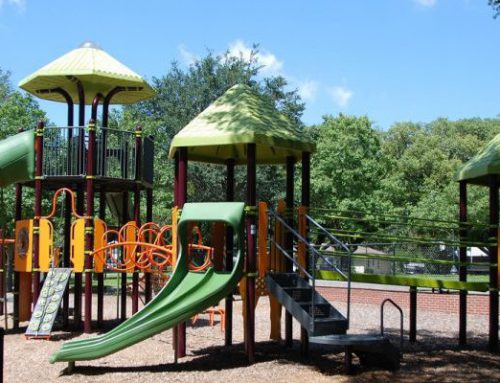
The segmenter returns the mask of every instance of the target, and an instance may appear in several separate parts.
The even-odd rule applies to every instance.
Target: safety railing
[[[386,304],[389,303],[393,306],[399,311],[400,317],[400,351],[402,351],[403,347],[404,336],[403,332],[404,324],[404,316],[403,311],[399,305],[395,303],[392,299],[388,298],[387,298],[381,303],[380,314],[380,327],[381,335],[384,336],[384,309]]]
[[[105,128],[98,128],[96,134],[93,176],[110,178],[132,180],[139,179],[152,185],[153,179],[154,143],[152,137],[144,137],[141,153],[141,168],[137,170],[136,151],[136,132]],[[43,138],[43,154],[42,175],[50,177],[68,177],[83,176],[87,173],[88,139],[88,131],[86,127],[45,127]]]
[[[350,266],[346,274],[316,249],[315,245],[302,235],[289,224],[287,220],[271,209],[267,210],[270,218],[269,221],[270,227],[273,227],[272,223],[272,219],[279,222],[283,227],[286,230],[292,235],[295,242],[302,242],[312,256],[311,271],[307,270],[304,266],[299,263],[294,255],[293,249],[285,249],[274,237],[273,235],[270,235],[270,242],[286,259],[290,260],[295,267],[308,278],[312,288],[312,295],[310,312],[311,312],[313,327],[314,325],[315,316],[316,308],[315,310],[316,280],[316,273],[319,259],[326,263],[345,280],[348,281],[348,293],[347,312],[346,316],[347,322],[347,326],[349,329],[350,317],[350,293],[351,287],[350,282],[351,278]],[[308,221],[313,223],[313,219],[308,216]],[[336,238],[332,236],[336,242],[342,245]],[[345,251],[350,252],[346,246]]]

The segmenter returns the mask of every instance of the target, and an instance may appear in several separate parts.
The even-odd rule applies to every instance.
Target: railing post
[[[142,130],[141,126],[137,126],[135,133],[135,177],[134,200],[134,220],[138,229],[140,226],[140,185],[142,173],[141,174],[142,156]],[[139,307],[139,269],[135,268],[133,273],[132,288],[132,314],[134,314],[138,311]]]
[[[39,230],[40,218],[42,214],[42,180],[43,176],[42,172],[43,160],[43,144],[44,122],[40,121],[37,126],[35,141],[36,162],[35,175],[35,193],[34,210],[35,216],[33,224],[33,279],[32,283],[33,289],[32,302],[34,308],[38,299],[40,286],[39,257],[39,249],[40,243]]]
[[[299,210],[299,223],[301,221],[303,232],[299,233],[307,240],[308,227],[307,220],[305,216],[310,205],[310,152],[302,152],[302,168],[301,179],[302,183],[301,196],[301,207],[303,211]],[[309,339],[307,330],[302,327],[301,330],[301,353],[303,357],[307,357],[309,353]],[[302,243],[302,249],[304,258],[303,263],[305,270],[309,270],[308,250],[305,243]],[[315,288],[315,281],[316,277],[315,272],[315,262],[311,270],[311,274],[313,277],[313,283]],[[314,311],[314,306],[315,290],[314,287],[312,296],[313,300],[313,313]],[[313,325],[314,327],[314,320]]]
[[[233,295],[229,294],[226,298],[225,303],[225,345],[229,347],[232,343],[233,310]],[[226,192],[226,201],[230,202],[234,201],[234,169],[235,163],[234,159],[228,159],[226,162],[227,179]],[[231,271],[233,267],[233,230],[231,226],[227,224],[226,231],[226,241],[225,248],[226,246],[225,263],[226,271]]]
[[[409,320],[410,322],[409,341],[412,343],[416,342],[417,326],[417,289],[415,286],[411,286],[410,289],[410,316]]]
[[[86,333],[90,333],[92,329],[92,274],[93,262],[92,255],[94,244],[94,169],[95,147],[95,138],[96,131],[95,120],[91,119],[88,126],[88,149],[87,158],[86,181],[86,212],[85,235],[85,308],[84,331]]]

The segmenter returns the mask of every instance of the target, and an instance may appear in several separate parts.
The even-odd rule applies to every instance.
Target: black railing
[[[152,185],[153,179],[154,143],[151,137],[145,137],[143,141],[142,160],[142,169],[136,169],[136,137],[135,132],[105,128],[99,128],[96,133],[94,176],[107,178],[131,180],[140,180]],[[48,127],[44,129],[43,146],[44,157],[42,168],[44,177],[76,177],[86,175],[87,171],[86,167],[88,152],[88,130],[84,127]]]

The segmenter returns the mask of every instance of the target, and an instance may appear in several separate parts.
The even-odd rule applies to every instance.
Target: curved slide
[[[105,334],[88,339],[65,342],[59,351],[51,355],[50,362],[88,360],[101,358],[137,343],[187,320],[196,314],[216,304],[230,293],[241,279],[243,267],[243,248],[244,244],[243,229],[244,203],[186,203],[183,208],[178,230],[181,251],[175,271],[167,284],[158,295],[141,310],[129,319],[112,330]],[[235,243],[237,247],[237,258],[232,272],[216,272],[211,268],[204,272],[189,272],[187,268],[187,255],[185,251],[187,247],[187,223],[202,221],[222,221],[232,226],[235,234]]]
[[[26,181],[34,178],[35,157],[34,142],[34,132],[31,130],[25,132],[19,133],[0,141],[0,187],[4,187],[16,182]]]

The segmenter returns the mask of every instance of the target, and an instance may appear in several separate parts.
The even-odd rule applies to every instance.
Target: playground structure
[[[490,232],[486,240],[473,240],[467,237],[473,226],[466,222],[464,182],[461,178],[461,222],[452,224],[458,236],[447,240],[426,237],[421,232],[415,242],[420,245],[445,246],[460,250],[458,259],[432,262],[422,256],[378,253],[354,254],[360,245],[377,247],[377,241],[383,240],[393,245],[408,237],[387,235],[387,229],[401,224],[393,217],[386,222],[359,213],[324,211],[310,207],[310,160],[315,147],[289,120],[271,107],[246,85],[235,85],[180,131],[173,139],[169,155],[175,162],[175,188],[171,223],[163,226],[152,221],[152,199],[154,142],[138,128],[133,132],[108,129],[109,103],[131,103],[151,97],[154,93],[144,80],[93,45],[85,45],[50,64],[21,82],[21,87],[38,96],[68,103],[68,128],[45,127],[41,122],[35,131],[25,131],[0,142],[0,186],[16,183],[15,291],[14,314],[15,325],[28,318],[41,290],[41,275],[57,265],[73,268],[74,276],[74,325],[80,326],[84,306],[84,332],[92,331],[92,282],[94,273],[97,279],[97,328],[102,324],[103,271],[121,273],[123,323],[106,334],[84,340],[68,342],[51,357],[51,362],[90,360],[108,355],[172,327],[176,360],[186,354],[186,321],[224,299],[225,345],[232,345],[233,293],[238,284],[243,301],[243,314],[246,352],[250,363],[255,361],[255,309],[259,296],[269,294],[271,309],[271,339],[281,340],[281,311],[285,308],[285,345],[291,348],[293,319],[301,326],[301,353],[307,355],[309,343],[341,345],[346,347],[346,366],[350,365],[351,353],[356,353],[362,361],[398,368],[400,354],[384,336],[349,335],[350,301],[344,314],[316,292],[316,279],[344,280],[349,295],[352,282],[384,283],[410,286],[410,342],[416,339],[417,288],[421,287],[460,290],[460,344],[466,343],[466,291],[490,291],[490,349],[496,349],[498,342],[498,270],[497,262],[498,185],[492,181],[491,224],[481,227]],[[225,167],[227,183],[226,202],[187,203],[188,161],[219,164]],[[286,198],[274,209],[256,199],[256,168],[257,164],[286,164]],[[394,265],[399,262],[456,266],[459,280],[399,275]],[[477,266],[463,257],[468,246],[489,247],[489,281],[467,281],[467,267]],[[54,244],[54,222],[58,197],[65,195],[63,215],[64,242],[59,260]],[[236,165],[247,166],[246,203],[234,202],[234,173]],[[96,67],[81,75],[65,71],[64,57],[84,63],[86,55],[93,55]],[[21,217],[23,189],[27,187],[35,188],[35,212],[31,220]],[[390,272],[370,271],[355,264],[357,258],[391,263]],[[153,298],[151,280],[153,274],[163,274],[167,269],[173,271],[165,287]],[[301,163],[301,206],[294,206],[295,165]],[[132,317],[125,321],[127,274],[132,274]],[[52,192],[53,204],[50,214],[42,215],[42,194]],[[139,273],[143,274],[146,307],[139,311]],[[203,241],[201,223],[209,223],[212,242],[208,244]],[[69,300],[67,292],[63,301],[64,326],[69,322]],[[141,224],[141,192],[146,194],[146,223]],[[79,104],[79,127],[73,127],[73,103]],[[85,104],[92,104],[90,123],[85,127]],[[385,234],[365,228],[374,219]],[[106,206],[113,212],[114,226],[106,223]],[[96,126],[98,104],[103,103],[101,126]],[[81,301],[83,274],[85,278],[85,302]],[[99,198],[98,218],[94,213],[96,194]],[[443,228],[445,222],[426,225]],[[133,210],[129,205],[131,192],[133,196]],[[321,248],[325,239],[330,249]]]

